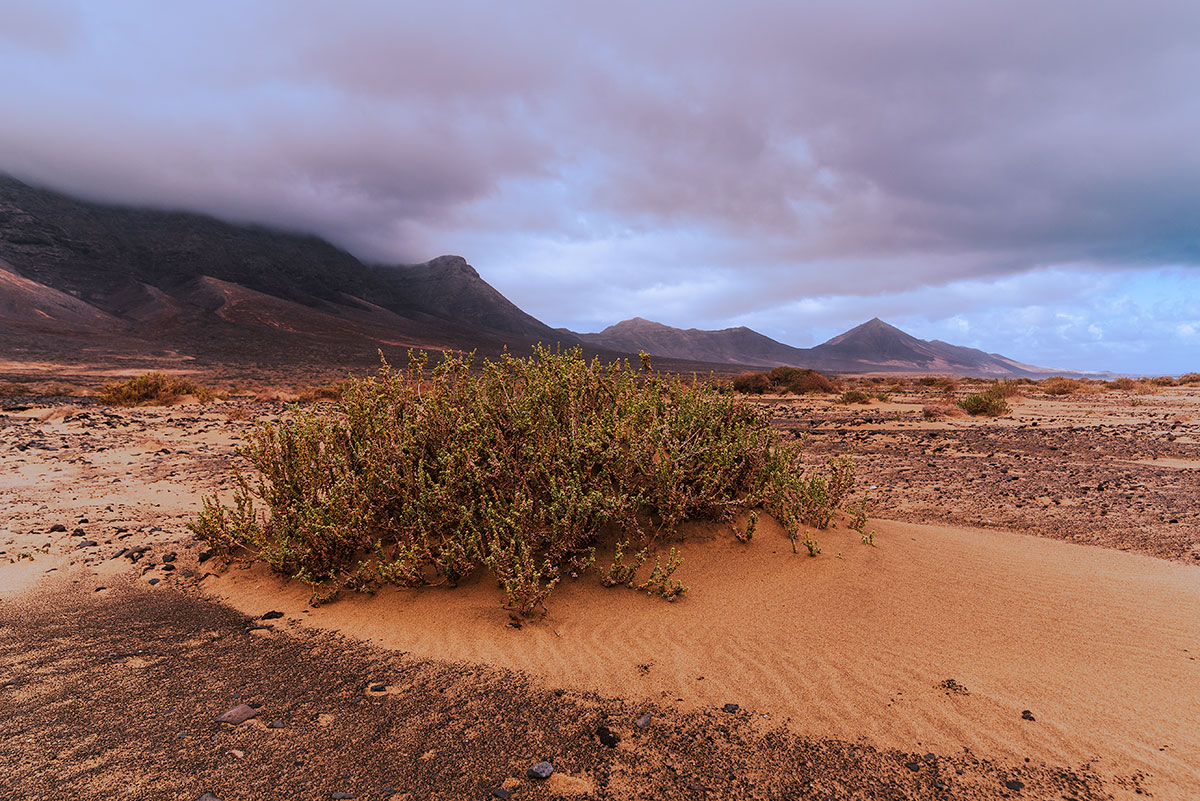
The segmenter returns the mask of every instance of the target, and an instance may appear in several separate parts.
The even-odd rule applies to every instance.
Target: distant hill
[[[459,256],[444,256],[417,265],[369,266],[319,237],[225,222],[205,215],[105,205],[83,201],[0,176],[0,356],[16,353],[90,357],[99,351],[188,354],[207,358],[272,362],[306,359],[375,359],[378,346],[521,351],[535,342],[575,344],[576,339],[548,327],[517,308],[486,282]]]
[[[920,340],[876,318],[811,349],[791,347],[744,327],[713,331],[674,328],[637,317],[590,335],[551,328],[523,311],[487,283],[462,257],[446,255],[418,265],[369,266],[317,236],[226,222],[205,215],[90,203],[0,175],[0,358],[95,362],[103,357],[167,357],[223,363],[352,365],[375,361],[377,349],[525,350],[534,343],[584,345],[588,352],[608,357],[647,351],[663,369],[731,372],[743,366],[801,366],[831,372],[940,372],[984,376],[1038,376],[1054,372],[970,348]]]
[[[630,352],[643,350],[652,355],[712,362],[769,367],[785,365],[811,368],[828,372],[915,372],[950,373],[977,376],[1045,376],[1056,371],[1017,362],[1000,355],[938,341],[920,340],[876,318],[812,348],[795,348],[776,341],[745,327],[711,331],[673,328],[637,317],[609,327],[598,333],[576,335],[584,342],[601,347]]]

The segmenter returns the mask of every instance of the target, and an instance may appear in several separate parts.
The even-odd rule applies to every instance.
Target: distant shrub
[[[771,383],[767,375],[757,372],[742,372],[733,378],[732,383],[734,390],[746,394],[762,394],[771,389]]]
[[[325,400],[333,401],[339,399],[346,385],[345,379],[338,381],[331,381],[311,388],[301,393],[298,400],[307,402]]]
[[[1078,393],[1084,390],[1085,386],[1081,381],[1061,376],[1053,376],[1040,382],[1039,387],[1041,391],[1049,395],[1056,396],[1064,396]]]
[[[425,355],[412,355],[407,371],[394,372],[385,363],[375,378],[348,380],[335,404],[308,407],[283,422],[258,423],[240,451],[257,473],[255,480],[239,474],[232,507],[209,497],[189,528],[226,559],[243,549],[275,569],[312,585],[315,599],[329,598],[340,587],[369,591],[384,582],[410,586],[458,582],[483,566],[501,583],[511,607],[530,614],[563,578],[591,568],[602,527],[619,533],[617,555],[600,574],[605,584],[626,584],[672,598],[687,589],[670,576],[679,563],[678,553],[656,562],[647,580],[635,580],[657,533],[670,533],[689,518],[727,521],[758,507],[777,517],[793,540],[804,525],[823,529],[854,485],[849,458],[832,459],[827,475],[806,469],[798,443],[782,440],[765,413],[735,396],[719,394],[711,383],[636,372],[626,363],[585,362],[578,349],[561,354],[538,347],[531,358],[503,357],[476,370],[472,358],[447,357],[429,374]]]
[[[1146,382],[1159,387],[1172,387],[1177,385],[1176,379],[1170,376],[1160,376],[1156,377],[1145,379]]]
[[[952,378],[945,376],[922,376],[916,379],[916,383],[921,386],[932,388],[944,394],[950,394],[956,391],[958,387],[957,382]]]
[[[948,406],[940,404],[927,404],[922,407],[922,415],[923,419],[930,421],[942,418],[950,414],[951,410]]]
[[[1009,406],[1003,397],[995,393],[993,388],[982,393],[970,394],[958,400],[955,404],[970,415],[995,417],[1007,414],[1010,410]]]
[[[1178,380],[1179,385],[1184,385],[1193,386],[1200,385],[1200,373],[1194,372],[1182,374]]]
[[[0,383],[0,396],[14,396],[18,395],[29,394],[29,390],[24,385],[13,382]]]
[[[1137,382],[1127,377],[1120,377],[1107,383],[1107,387],[1116,390],[1131,391],[1137,388]]]
[[[1004,398],[1012,398],[1020,395],[1020,388],[1021,384],[1016,380],[999,380],[986,391],[995,397]]]
[[[845,390],[835,401],[841,404],[850,404],[854,403],[861,404],[869,404],[871,400],[871,396],[864,392],[859,390]]]
[[[192,396],[205,403],[213,398],[211,392],[204,387],[188,379],[159,372],[150,372],[121,382],[112,382],[104,385],[99,395],[101,403],[118,406],[161,405],[169,404],[185,396]]]
[[[831,393],[836,391],[836,386],[829,378],[814,370],[805,368],[783,367],[775,367],[766,375],[773,386],[784,389],[794,394],[821,393]]]

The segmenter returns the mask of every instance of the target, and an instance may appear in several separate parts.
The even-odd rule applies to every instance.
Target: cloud
[[[0,70],[23,79],[0,83],[0,103],[12,111],[0,129],[0,169],[95,198],[187,208],[320,233],[368,260],[413,261],[460,251],[515,300],[554,324],[600,323],[600,315],[678,316],[698,325],[771,318],[773,309],[811,297],[855,297],[862,317],[936,287],[978,286],[1065,267],[1093,275],[1200,265],[1200,153],[1193,141],[1200,117],[1192,76],[1200,72],[1200,6],[1189,2],[1013,2],[1001,4],[748,2],[726,7],[682,2],[594,4],[450,2],[421,6],[364,0],[333,6],[314,0],[246,4],[223,0],[197,5],[75,2],[0,5]],[[961,311],[972,332],[982,325]]]

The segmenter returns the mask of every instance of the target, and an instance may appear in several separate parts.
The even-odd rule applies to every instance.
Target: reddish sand
[[[981,757],[1085,765],[1112,778],[1142,773],[1155,797],[1186,798],[1200,796],[1200,585],[1195,568],[1145,557],[1014,534],[875,521],[877,547],[863,546],[857,533],[843,529],[822,533],[820,557],[795,556],[781,533],[765,525],[748,547],[721,536],[687,540],[681,576],[691,590],[674,605],[623,589],[606,590],[590,579],[556,590],[546,619],[513,629],[492,583],[481,580],[453,590],[388,590],[310,610],[306,590],[255,569],[232,571],[204,586],[241,610],[258,615],[268,608],[414,656],[475,662],[522,670],[558,685],[699,707],[735,702],[788,725],[799,734],[865,740],[878,746],[947,752],[968,748]]]

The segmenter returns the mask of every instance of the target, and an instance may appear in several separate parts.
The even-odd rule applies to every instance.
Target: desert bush
[[[916,379],[916,384],[922,386],[931,388],[937,391],[948,395],[955,392],[958,388],[958,383],[953,379],[949,377],[932,375],[933,376],[922,376]]]
[[[1008,413],[1010,409],[1004,397],[994,392],[994,388],[990,388],[982,393],[969,394],[957,401],[955,405],[972,416],[983,416],[996,417]]]
[[[794,394],[821,393],[831,393],[836,391],[836,386],[829,378],[814,370],[805,368],[785,367],[775,367],[766,375],[774,387],[785,389]]]
[[[320,401],[331,401],[339,399],[346,384],[345,380],[332,381],[312,387],[304,391],[299,395],[298,400],[305,402]]]
[[[922,417],[927,421],[939,419],[950,414],[951,408],[942,404],[927,404],[922,407]]]
[[[29,394],[29,390],[23,384],[12,382],[4,382],[0,384],[0,397],[5,396],[14,396],[18,395]]]
[[[768,377],[763,373],[747,371],[740,373],[732,379],[732,385],[734,390],[745,394],[761,394],[771,389],[771,383]]]
[[[1177,385],[1176,379],[1170,376],[1157,376],[1159,377],[1148,378],[1144,380],[1148,383],[1160,387],[1172,387]]]
[[[998,380],[986,391],[995,397],[1005,398],[1005,399],[1019,396],[1021,384],[1016,380]]]
[[[1184,385],[1193,386],[1200,385],[1200,373],[1192,372],[1183,374],[1179,377],[1178,382],[1179,385]]]
[[[1137,382],[1130,378],[1126,377],[1120,377],[1107,383],[1106,387],[1116,390],[1131,391],[1137,388]]]
[[[203,402],[210,400],[212,395],[206,388],[188,379],[155,371],[146,373],[122,382],[107,382],[102,388],[98,397],[102,404],[120,406],[163,405],[171,403],[185,396],[192,396]]]
[[[458,582],[482,567],[499,580],[511,607],[532,613],[563,577],[579,575],[592,566],[602,528],[619,538],[616,557],[601,575],[604,584],[630,584],[671,598],[686,590],[670,577],[680,562],[677,553],[656,564],[646,581],[635,580],[656,537],[691,519],[732,520],[750,509],[761,508],[778,518],[792,537],[804,525],[824,529],[854,483],[850,459],[832,459],[827,475],[803,467],[799,443],[781,440],[764,412],[734,396],[720,395],[710,382],[636,372],[626,363],[585,362],[579,350],[556,352],[538,347],[526,360],[506,355],[475,370],[474,359],[448,356],[429,373],[424,354],[411,355],[408,369],[394,372],[385,362],[376,377],[347,380],[339,401],[296,411],[286,421],[259,423],[240,451],[257,473],[254,479],[238,473],[232,507],[210,497],[189,527],[225,559],[243,551],[312,586],[317,599],[341,586],[368,590],[382,582],[411,586]]]
[[[1062,396],[1074,394],[1082,391],[1086,388],[1081,381],[1061,376],[1053,376],[1040,382],[1039,387],[1041,391],[1049,395],[1056,396]]]
[[[866,393],[859,390],[846,390],[840,394],[836,401],[837,403],[844,404],[858,403],[859,404],[870,404],[871,396]]]

